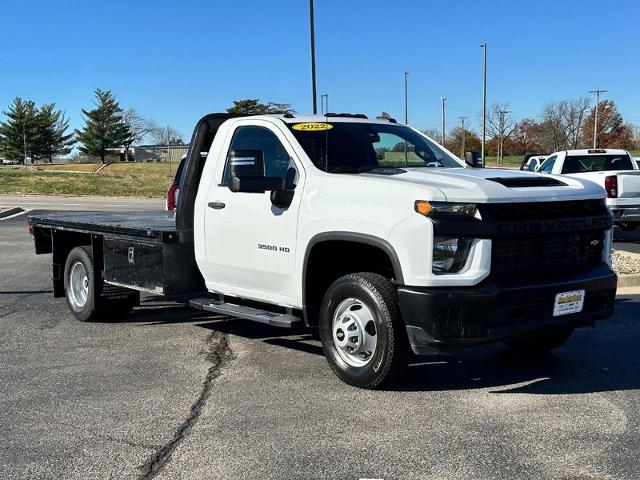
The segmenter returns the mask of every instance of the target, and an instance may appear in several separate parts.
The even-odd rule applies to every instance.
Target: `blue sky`
[[[477,129],[481,104],[482,41],[489,44],[488,102],[509,102],[514,117],[538,117],[545,101],[582,96],[596,88],[608,89],[606,97],[614,100],[627,120],[640,125],[640,53],[640,0],[601,2],[578,0],[500,1],[316,0],[316,23],[318,94],[329,93],[329,111],[361,112],[374,116],[384,110],[403,119],[403,71],[410,71],[409,121],[418,128],[440,128],[440,96],[448,97],[447,129],[454,127],[462,114]],[[205,113],[224,110],[234,99],[250,97],[289,103],[300,113],[311,111],[309,58],[308,7],[307,0],[184,0],[178,1],[108,0],[62,0],[54,1],[4,0],[0,17],[2,44],[0,80],[0,107],[3,111],[16,95],[39,103],[54,102],[69,115],[73,128],[82,126],[81,108],[91,107],[95,88],[112,89],[124,107],[132,107],[161,124],[171,124],[188,139],[195,121]]]

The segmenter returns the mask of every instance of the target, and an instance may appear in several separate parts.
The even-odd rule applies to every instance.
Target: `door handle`
[[[214,201],[216,202],[210,202],[208,203],[208,207],[212,208],[217,210],[225,208],[225,203],[218,201]]]

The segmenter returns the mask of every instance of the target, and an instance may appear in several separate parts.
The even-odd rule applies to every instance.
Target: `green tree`
[[[66,155],[70,153],[75,142],[73,133],[67,133],[69,126],[69,121],[65,117],[63,111],[55,109],[55,104],[52,103],[43,105],[38,111],[37,117],[39,133],[38,138],[38,155],[48,159],[51,164],[55,155]]]
[[[41,129],[39,128],[38,113],[35,102],[15,97],[7,111],[2,112],[7,118],[5,122],[0,122],[0,151],[7,159],[18,159],[24,164],[27,158],[32,158],[34,161],[39,155],[39,150],[41,138]]]
[[[76,136],[81,145],[79,150],[88,155],[100,157],[101,163],[105,164],[105,158],[110,149],[130,144],[132,134],[123,116],[123,111],[114,95],[109,91],[98,89],[95,91],[96,101],[96,107],[92,110],[82,110],[86,123],[82,130],[76,130]]]
[[[239,100],[234,100],[234,106],[227,108],[227,113],[252,115],[267,114],[283,114],[287,113],[291,114],[295,113],[290,104],[270,102],[266,104],[260,102],[259,99],[243,99]]]

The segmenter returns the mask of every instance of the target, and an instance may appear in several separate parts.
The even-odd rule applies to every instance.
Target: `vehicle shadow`
[[[490,389],[491,393],[572,394],[640,389],[640,351],[637,340],[640,336],[640,310],[638,303],[622,297],[616,301],[616,315],[611,319],[599,321],[595,329],[578,329],[568,344],[547,355],[532,357],[516,355],[500,344],[464,349],[451,354],[420,357],[414,357],[403,379],[388,390],[397,391],[425,391]],[[313,355],[322,355],[322,348],[315,334],[307,328],[285,329],[198,311],[174,305],[146,306],[133,312],[128,321],[140,325],[153,325],[191,323],[198,327],[221,332]]]
[[[271,345],[287,348],[315,355],[323,355],[322,348],[319,342],[312,343],[316,338],[313,331],[303,326],[290,329],[271,326],[249,321],[192,309],[184,305],[150,299],[141,301],[141,308],[135,309],[126,320],[127,323],[135,323],[141,326],[187,323],[195,323],[198,327],[238,336],[252,340],[260,340]]]
[[[409,366],[406,379],[394,388],[400,391],[457,390],[489,388],[492,393],[571,394],[640,389],[640,351],[637,339],[640,334],[640,322],[633,320],[640,317],[638,304],[623,298],[616,301],[616,315],[611,319],[599,321],[595,329],[577,329],[568,344],[546,355],[531,357],[518,355],[501,345],[493,345],[462,350],[451,356],[422,358],[422,362]]]

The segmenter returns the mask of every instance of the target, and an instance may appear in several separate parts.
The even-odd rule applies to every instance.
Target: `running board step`
[[[283,328],[292,328],[302,323],[302,318],[289,314],[276,313],[265,310],[223,302],[209,298],[197,298],[189,301],[189,305],[194,308],[206,311],[244,319]]]

